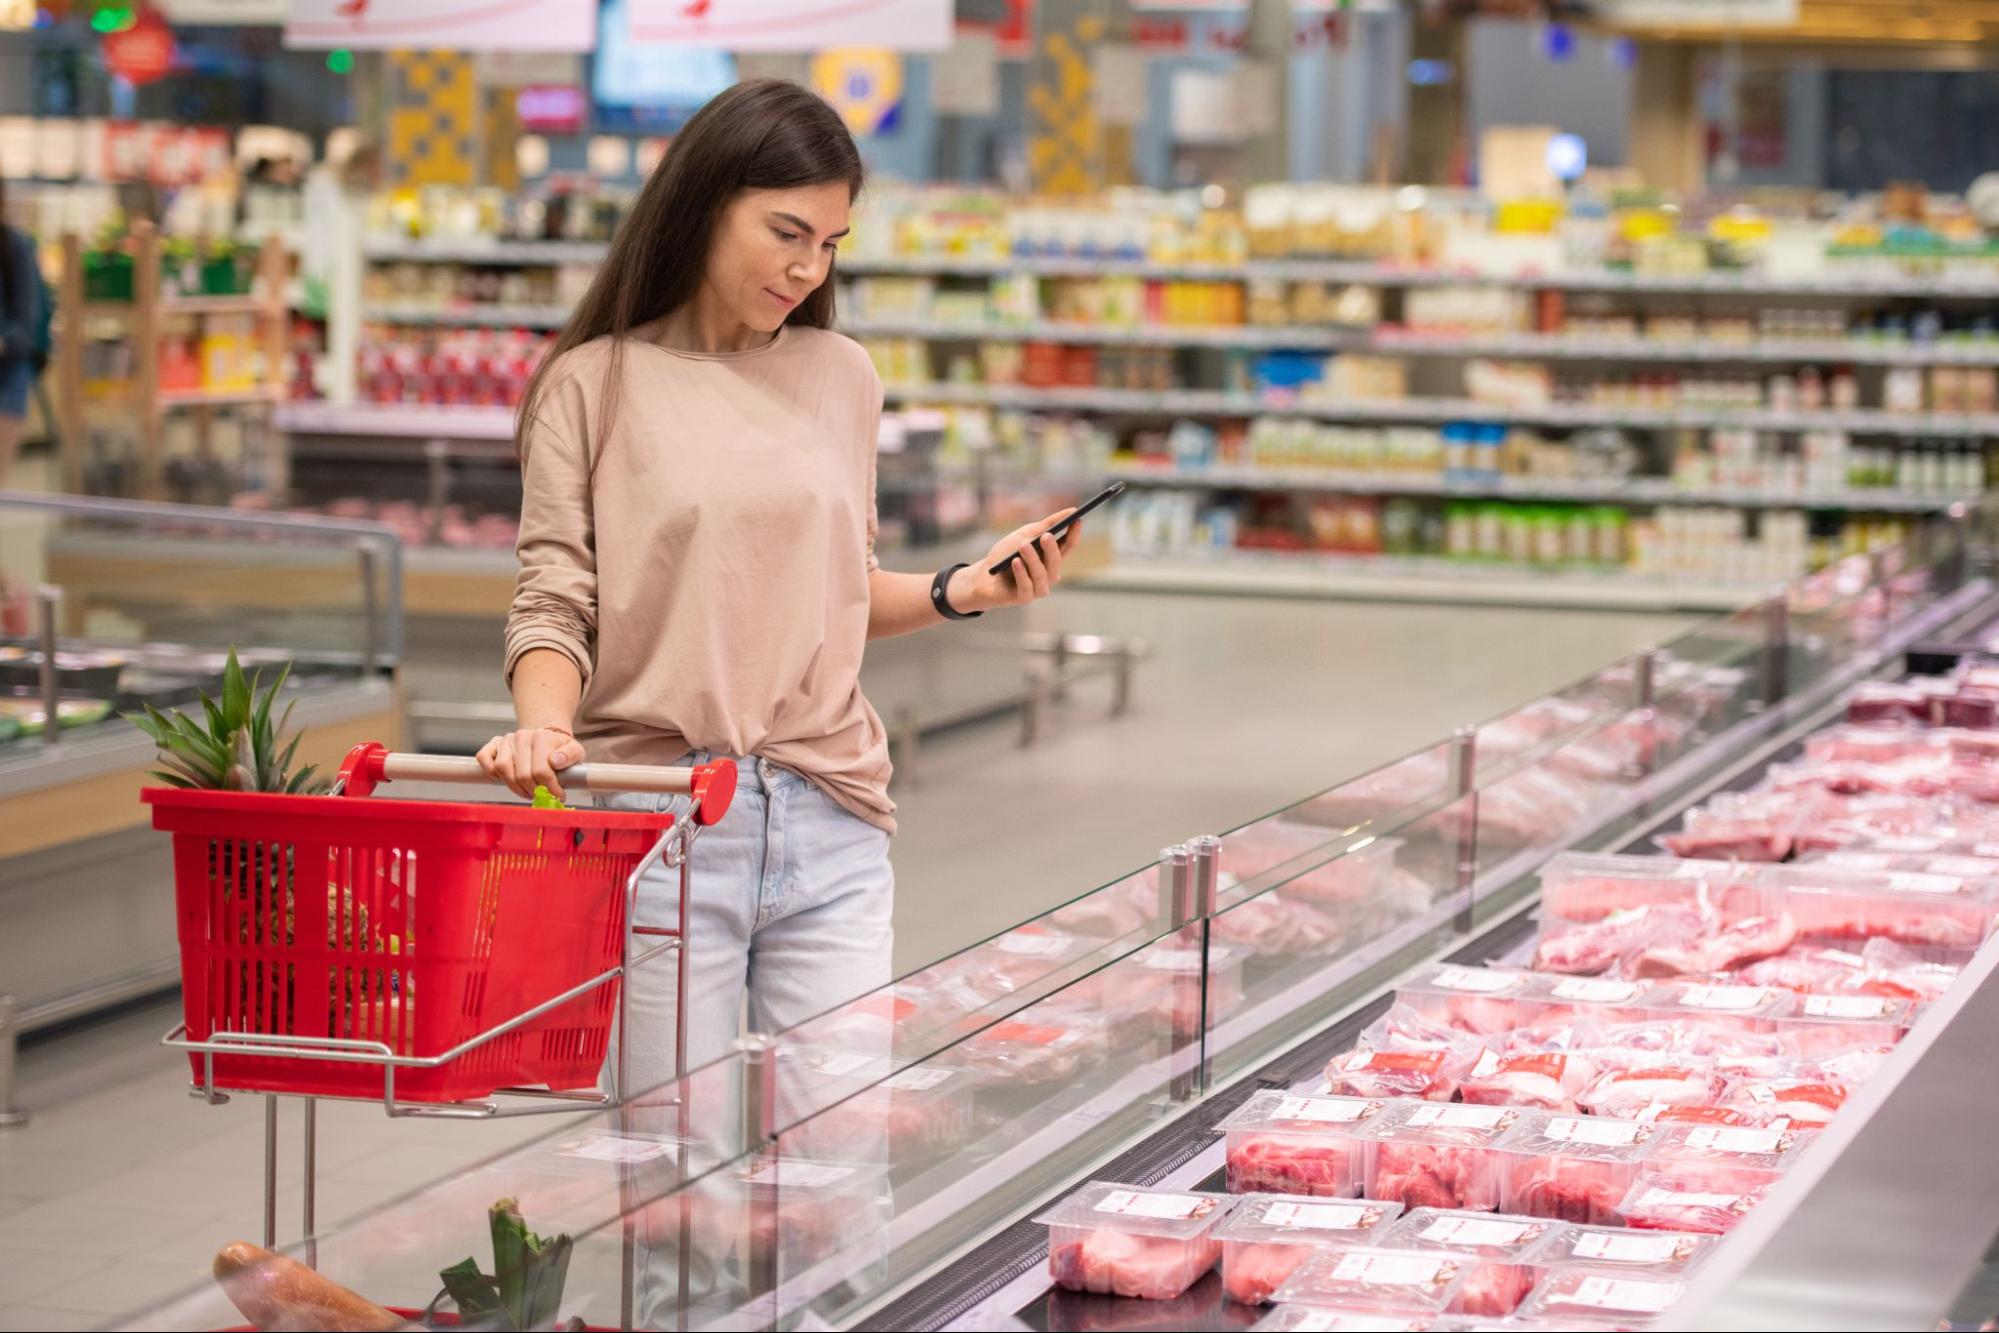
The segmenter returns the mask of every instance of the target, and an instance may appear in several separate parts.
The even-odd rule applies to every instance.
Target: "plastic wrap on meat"
[[[1733,1229],[1761,1199],[1767,1187],[1767,1176],[1731,1181],[1723,1173],[1676,1168],[1642,1172],[1619,1207],[1627,1227],[1724,1235]]]
[[[1049,918],[1054,927],[1078,935],[1099,938],[1118,938],[1140,929],[1157,918],[1160,910],[1157,883],[1152,877],[1146,876],[1102,889],[1054,911]]]
[[[1481,839],[1491,836],[1499,846],[1533,846],[1556,841],[1589,812],[1595,797],[1590,784],[1538,766],[1501,780],[1480,794],[1478,815]]]
[[[1226,1160],[1227,1186],[1231,1194],[1266,1193],[1334,1197],[1349,1195],[1358,1176],[1357,1144],[1333,1140],[1311,1141],[1292,1134],[1245,1135],[1231,1140]]]
[[[1580,1108],[1593,1114],[1618,1119],[1635,1119],[1650,1107],[1716,1105],[1724,1089],[1723,1081],[1709,1069],[1693,1065],[1661,1064],[1606,1071],[1577,1098]]]
[[[1340,925],[1333,917],[1275,890],[1231,907],[1210,918],[1215,939],[1261,957],[1333,952],[1342,934]]]
[[[1701,914],[1691,909],[1654,905],[1618,913],[1596,922],[1551,928],[1538,941],[1531,965],[1535,970],[1576,975],[1593,975],[1606,972],[1628,957],[1655,948],[1692,945],[1701,938],[1707,926]]]
[[[1462,1078],[1476,1059],[1480,1047],[1463,1033],[1430,1020],[1410,1006],[1398,1003],[1365,1031],[1355,1050],[1334,1058],[1325,1071],[1331,1093],[1363,1097],[1418,1097],[1433,1101],[1451,1101]]]
[[[1793,831],[1778,828],[1765,821],[1725,821],[1715,820],[1695,829],[1660,837],[1660,844],[1676,856],[1692,859],[1774,863],[1784,861],[1791,853],[1794,843]]]
[[[1781,953],[1750,964],[1740,972],[1739,979],[1746,984],[1772,986],[1803,993],[1838,994],[1864,982],[1868,976],[1865,959],[1854,952],[1817,946],[1795,946]]]
[[[1620,1163],[1577,1158],[1543,1157],[1515,1165],[1503,1205],[1510,1211],[1585,1225],[1619,1226],[1623,1220],[1618,1210],[1631,1182],[1631,1168]]]
[[[1956,980],[1961,971],[1958,965],[1927,961],[1918,953],[1894,940],[1876,939],[1869,941],[1860,952],[1871,985],[1860,988],[1871,993],[1898,995],[1915,1001],[1928,1002],[1939,998]]]
[[[1105,1050],[1106,1031],[1099,1026],[1012,1019],[990,1026],[958,1047],[959,1062],[966,1068],[1018,1084],[1037,1085],[1070,1080],[1083,1065],[1099,1059]]]
[[[1052,1279],[1064,1289],[1152,1300],[1170,1300],[1181,1295],[1220,1260],[1221,1243],[1208,1239],[1187,1240],[1138,1235],[1116,1229],[1100,1229],[1051,1244],[1049,1262]]]
[[[1620,975],[1633,978],[1657,978],[1725,973],[1780,953],[1791,947],[1798,934],[1796,922],[1787,914],[1747,918],[1721,930],[1687,942],[1664,941],[1646,946],[1619,966]]]
[[[1847,701],[1846,718],[1850,725],[1902,728],[1927,726],[1931,720],[1931,697],[1927,692],[1907,684],[1882,682],[1860,686]]]
[[[1472,1267],[1456,1301],[1455,1310],[1462,1315],[1475,1318],[1506,1318],[1518,1308],[1535,1286],[1536,1270],[1530,1266],[1500,1263],[1480,1263]]]
[[[1516,1106],[1568,1112],[1577,1111],[1576,1097],[1595,1079],[1599,1070],[1596,1062],[1580,1054],[1549,1052],[1504,1056],[1486,1051],[1460,1086],[1461,1100],[1472,1104]]]
[[[1498,1206],[1499,1184],[1495,1159],[1482,1148],[1410,1143],[1382,1143],[1377,1145],[1374,1177],[1369,1197],[1389,1202],[1399,1202],[1411,1209],[1422,1208],[1489,1210]]]
[[[1821,894],[1792,894],[1791,912],[1797,919],[1800,933],[1814,939],[1859,941],[1883,937],[1906,945],[1951,949],[1975,949],[1983,940],[1991,923],[1991,905],[1978,903],[1928,905],[1918,901],[1894,902],[1867,895]]]
[[[1313,1246],[1302,1244],[1225,1242],[1223,1261],[1224,1290],[1230,1299],[1242,1304],[1254,1306],[1268,1303],[1276,1291],[1313,1254]]]
[[[1732,1087],[1726,1104],[1748,1123],[1760,1127],[1815,1129],[1829,1124],[1845,1101],[1848,1089],[1845,1085],[1830,1081],[1743,1081]]]

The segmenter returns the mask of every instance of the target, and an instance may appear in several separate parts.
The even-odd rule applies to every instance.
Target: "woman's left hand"
[[[1072,507],[1021,528],[1001,539],[984,558],[956,572],[946,593],[953,608],[967,613],[1027,604],[1045,597],[1060,583],[1063,559],[1078,539],[1083,524],[1075,524],[1058,540],[1048,532],[1075,511]],[[989,571],[1017,552],[1022,557],[996,576]]]

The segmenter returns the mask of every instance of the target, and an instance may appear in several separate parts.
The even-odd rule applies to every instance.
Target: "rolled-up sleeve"
[[[538,418],[527,424],[523,453],[523,503],[517,551],[520,567],[506,628],[505,676],[509,686],[522,655],[540,647],[561,652],[575,664],[587,686],[592,672],[597,624],[597,576],[589,458],[571,434]]]

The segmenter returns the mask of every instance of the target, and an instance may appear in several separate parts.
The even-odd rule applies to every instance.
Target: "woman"
[[[32,238],[5,224],[5,186],[0,180],[0,488],[5,488],[24,431],[30,395],[40,372],[39,330],[42,324],[42,290]]]
[[[518,426],[524,476],[519,579],[507,630],[506,667],[519,727],[478,752],[485,770],[525,796],[538,784],[560,796],[560,771],[582,759],[667,765],[734,757],[742,779],[732,812],[700,841],[689,908],[689,1068],[720,1058],[734,1040],[746,988],[752,1030],[779,1031],[890,980],[893,806],[885,729],[857,685],[864,643],[1043,598],[1059,582],[1066,542],[1044,534],[1068,512],[1011,533],[983,560],[929,577],[881,571],[873,557],[875,456],[883,387],[863,349],[833,332],[833,256],[864,178],[861,157],[841,118],[812,93],[782,81],[755,81],[718,95],[687,124],[644,188],[590,289],[527,391]],[[675,1075],[672,969],[654,965],[632,979],[631,1090],[654,1086]],[[643,884],[641,923],[676,919],[678,878],[661,871]],[[616,801],[617,805],[685,809],[685,798]],[[1018,573],[988,570],[1018,550]]]

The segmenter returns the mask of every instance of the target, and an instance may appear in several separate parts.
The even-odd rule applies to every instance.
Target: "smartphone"
[[[1073,513],[1050,529],[1047,534],[1056,537],[1058,541],[1065,537],[1071,527],[1089,513],[1122,493],[1126,487],[1124,482],[1115,482],[1077,508]],[[1017,550],[1013,555],[991,568],[988,573],[997,575],[1006,571],[1009,566],[1020,559],[1020,554]]]

